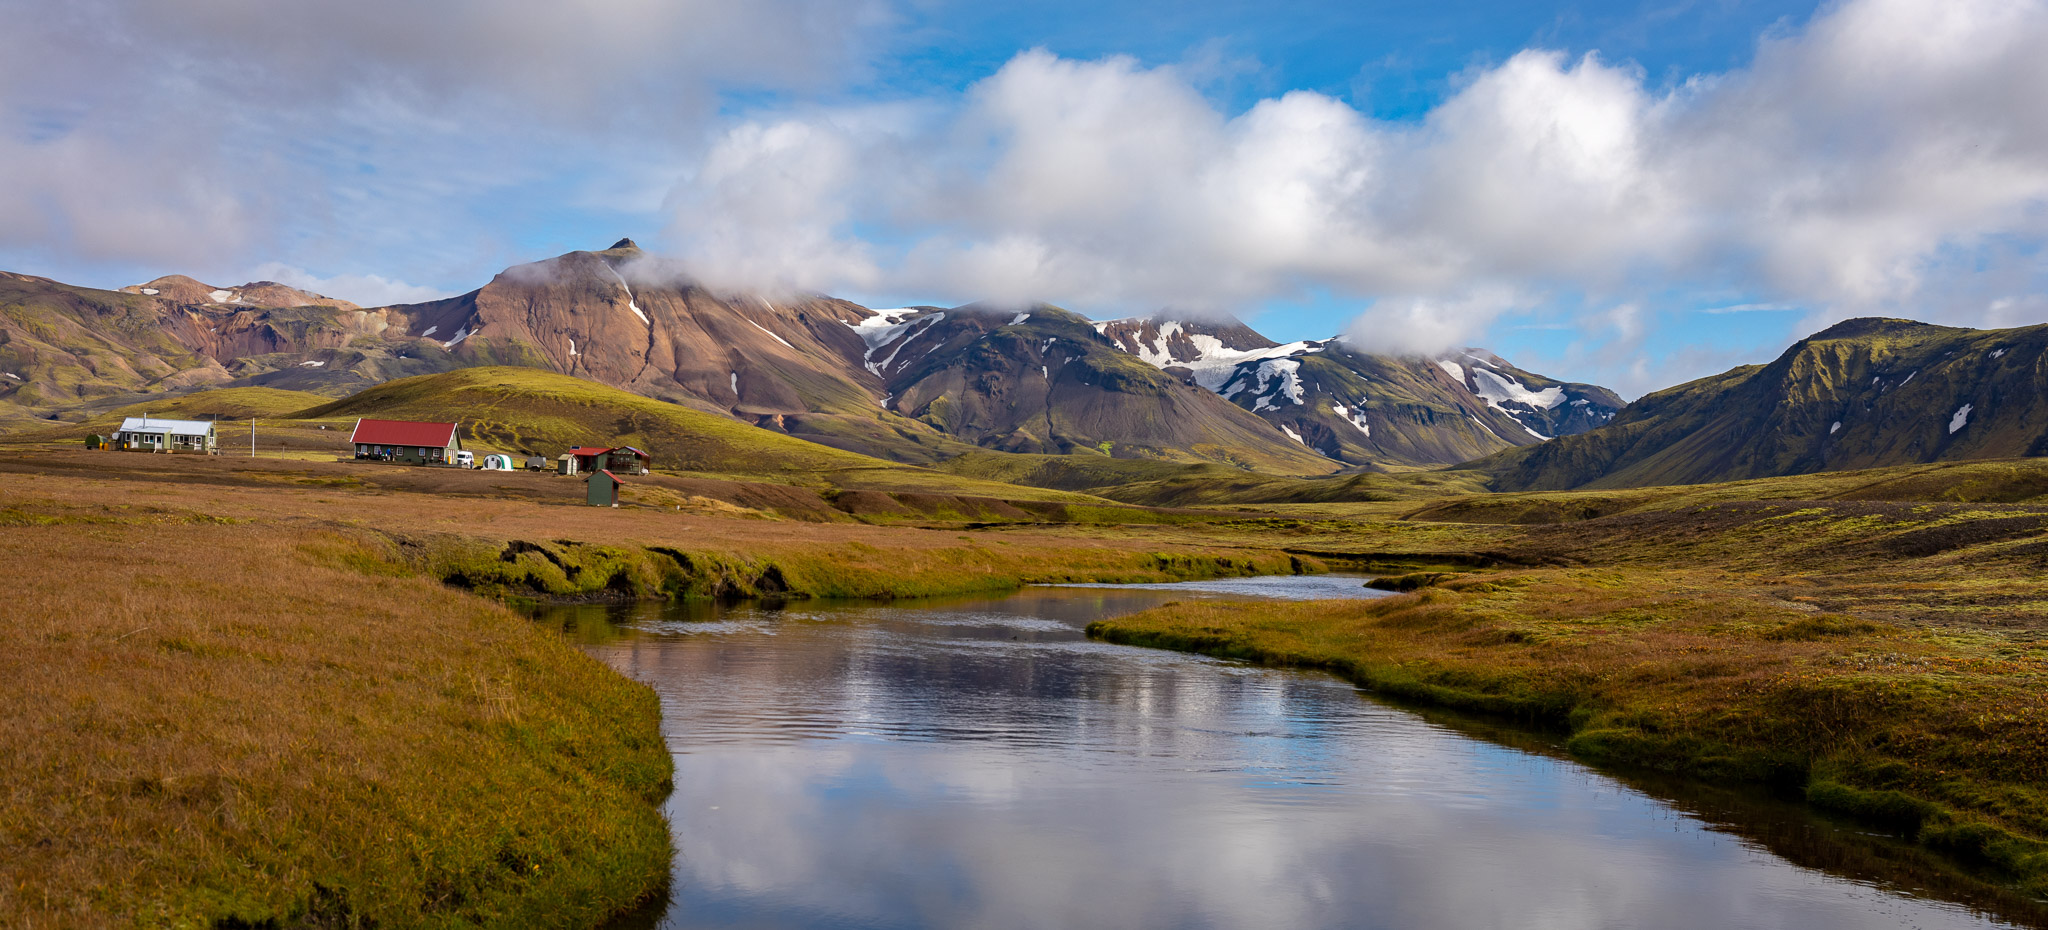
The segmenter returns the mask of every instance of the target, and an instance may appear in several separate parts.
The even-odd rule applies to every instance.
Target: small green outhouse
[[[86,448],[89,450],[100,450],[106,447],[106,440],[100,434],[93,434],[86,437]]]
[[[587,501],[591,506],[616,507],[618,502],[619,490],[622,484],[617,477],[608,470],[600,470],[593,473],[587,481]]]

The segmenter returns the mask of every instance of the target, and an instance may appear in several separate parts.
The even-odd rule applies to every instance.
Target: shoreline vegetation
[[[1321,570],[1319,560],[1268,549],[1126,541],[1111,524],[1076,523],[1052,540],[991,539],[960,523],[929,528],[857,522],[808,523],[650,504],[611,510],[521,493],[522,484],[569,486],[547,476],[460,474],[425,477],[477,481],[485,495],[375,485],[422,476],[418,470],[352,465],[357,481],[305,461],[34,452],[0,454],[0,549],[13,581],[0,664],[0,750],[11,766],[0,804],[0,924],[25,927],[594,926],[659,894],[668,878],[672,841],[659,809],[672,773],[655,695],[513,610],[522,601],[794,597],[905,597],[1006,591],[1036,581],[1152,581]]]
[[[2048,898],[2048,595],[2038,578],[2048,563],[2048,507],[2040,500],[2042,464],[1989,463],[1686,488],[1475,497],[1410,509],[1406,519],[1304,542],[1297,550],[1373,566],[1390,573],[1372,586],[1404,593],[1373,600],[1249,605],[1175,604],[1090,625],[1090,635],[1106,641],[1334,672],[1371,691],[1423,704],[1506,717],[1563,734],[1565,751],[1589,761],[1667,772],[1715,783],[1755,783],[1794,794],[1816,809],[1892,830],[2036,909]]]

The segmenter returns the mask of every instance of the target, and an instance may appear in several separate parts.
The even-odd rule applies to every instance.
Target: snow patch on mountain
[[[1292,357],[1323,350],[1322,342],[1303,341],[1267,348],[1243,350],[1227,347],[1215,336],[1190,331],[1180,321],[1161,321],[1156,324],[1156,337],[1148,341],[1142,334],[1134,339],[1136,350],[1132,354],[1158,368],[1183,367],[1190,369],[1197,384],[1213,393],[1223,394],[1245,364]],[[1183,337],[1194,350],[1192,355],[1176,355],[1172,346],[1176,336]],[[1093,323],[1098,333],[1105,333],[1113,324],[1133,322],[1129,320],[1112,320]]]
[[[918,317],[920,311],[913,309],[880,310],[873,316],[854,323],[846,323],[867,345],[863,362],[870,372],[878,376],[884,376],[885,370],[893,365],[905,346],[920,333],[945,319],[946,313],[941,311]],[[894,347],[886,358],[878,362],[872,360],[876,352],[894,343]]]
[[[643,310],[639,308],[629,285],[616,269],[607,263],[605,266],[613,275],[617,279],[628,298],[629,309],[645,323],[651,327],[651,320]]]
[[[757,329],[768,335],[786,347],[793,349],[796,348],[780,336],[768,330],[755,321],[748,319],[747,321]]]
[[[1970,415],[1973,409],[1973,404],[1965,403],[1952,416],[1948,426],[1948,433],[1953,434],[1966,426]]]
[[[473,333],[465,328],[459,328],[456,334],[452,339],[442,343],[444,349],[452,349],[457,345],[465,341]]]
[[[1361,406],[1350,406],[1333,403],[1331,406],[1332,412],[1358,429],[1369,438],[1371,434],[1370,424],[1365,420]]]
[[[1020,312],[1012,319],[1008,325],[1018,325],[1030,319],[1032,314],[1029,312]]]
[[[1306,445],[1302,436],[1293,429],[1285,424],[1281,424],[1280,429],[1291,439],[1301,444]]]
[[[1300,362],[1297,358],[1272,358],[1250,363],[1242,363],[1234,369],[1231,377],[1224,382],[1221,394],[1229,400],[1248,390],[1252,392],[1255,399],[1252,412],[1256,413],[1267,409],[1280,407],[1282,399],[1294,405],[1304,404],[1304,388],[1299,374]]]
[[[1514,378],[1475,365],[1471,370],[1474,392],[1491,406],[1501,409],[1506,402],[1516,402],[1535,408],[1549,410],[1566,401],[1563,386],[1555,386],[1538,391],[1532,391]]]

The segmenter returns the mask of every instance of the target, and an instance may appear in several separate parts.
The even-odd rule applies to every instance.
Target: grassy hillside
[[[814,444],[746,424],[572,377],[531,368],[483,367],[391,381],[342,399],[295,412],[293,419],[344,422],[360,417],[461,422],[465,434],[504,450],[551,457],[578,445],[632,445],[652,452],[659,467],[692,472],[749,475],[797,475],[890,465],[875,459]]]
[[[2048,325],[2004,330],[1971,330],[1887,319],[1850,320],[1802,341],[1767,366],[1746,366],[1647,396],[1625,407],[1607,427],[1498,455],[1466,466],[1490,475],[1500,490],[1553,490],[1582,487],[1638,487],[1709,482],[1903,464],[2048,454]]]
[[[1567,522],[1636,513],[1674,512],[1734,502],[1800,501],[1807,502],[1914,502],[1964,504],[2019,504],[2048,506],[2048,457],[1903,466],[1692,485],[1620,489],[1485,494],[1444,499],[1403,515],[1407,519],[1472,523],[1539,524]]]
[[[959,456],[936,467],[956,474],[1025,485],[1082,491],[1131,504],[1174,507],[1408,501],[1482,492],[1484,477],[1470,472],[1421,471],[1392,474],[1373,473],[1313,478],[1267,475],[1225,465],[1113,459],[1079,455],[1039,455],[983,452]]]
[[[346,428],[356,417],[460,421],[466,437],[495,450],[552,457],[576,445],[631,445],[651,452],[657,470],[855,489],[882,489],[1025,500],[1104,503],[1097,498],[953,475],[864,456],[565,375],[533,368],[471,368],[392,382],[293,414],[294,419]]]

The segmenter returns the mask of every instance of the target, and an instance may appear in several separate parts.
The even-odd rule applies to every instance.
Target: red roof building
[[[356,458],[408,462],[416,464],[452,464],[461,448],[457,423],[418,422],[362,418],[358,420],[350,438]]]

